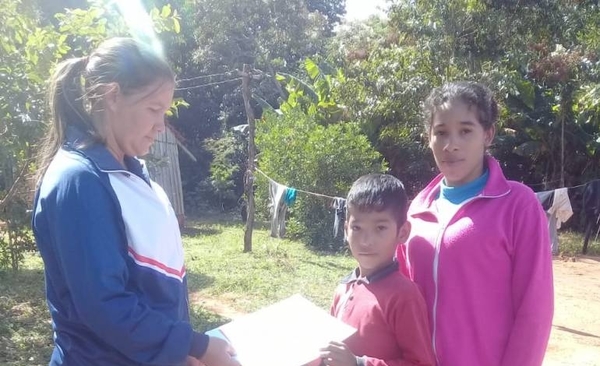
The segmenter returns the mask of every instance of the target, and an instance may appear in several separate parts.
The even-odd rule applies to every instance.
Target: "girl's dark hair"
[[[432,123],[435,113],[441,108],[449,104],[457,101],[465,103],[467,106],[476,108],[479,122],[486,131],[495,124],[498,118],[498,105],[491,90],[486,86],[477,82],[465,81],[455,82],[447,83],[437,88],[433,89],[425,101],[423,106],[424,122],[427,134],[431,131]]]
[[[46,135],[39,152],[38,179],[42,177],[56,153],[65,142],[67,127],[76,126],[92,141],[103,142],[103,137],[92,119],[92,114],[101,111],[105,86],[111,83],[118,83],[121,93],[130,94],[162,80],[174,82],[175,76],[170,66],[162,55],[147,45],[130,38],[112,38],[104,42],[87,57],[69,59],[58,64],[50,80],[47,96],[47,100],[50,113],[50,121]]]

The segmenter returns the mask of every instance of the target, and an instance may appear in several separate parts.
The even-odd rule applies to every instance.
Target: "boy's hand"
[[[209,337],[209,342],[208,347],[204,355],[200,359],[201,364],[208,366],[241,366],[235,357],[235,352],[231,345],[226,341],[222,339],[214,337]]]
[[[321,351],[320,356],[324,364],[328,366],[357,366],[357,362],[356,357],[348,348],[344,343],[338,342],[330,342],[328,346],[319,350]]]
[[[186,357],[185,366],[205,366],[200,360],[190,356]]]

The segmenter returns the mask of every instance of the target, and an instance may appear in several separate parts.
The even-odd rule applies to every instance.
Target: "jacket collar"
[[[64,142],[63,148],[69,150],[74,151],[84,156],[97,166],[99,170],[107,172],[114,172],[119,171],[125,173],[133,173],[149,183],[149,177],[144,165],[140,160],[134,157],[124,156],[126,167],[121,164],[103,144],[96,141],[88,134],[85,133],[79,128],[71,126],[67,128],[65,144]]]
[[[505,177],[498,161],[490,155],[486,155],[484,159],[489,171],[489,178],[479,197],[494,198],[508,194],[510,191],[510,185]],[[432,180],[414,200],[415,207],[419,207],[425,210],[429,210],[434,201],[438,197],[443,176],[441,173]]]

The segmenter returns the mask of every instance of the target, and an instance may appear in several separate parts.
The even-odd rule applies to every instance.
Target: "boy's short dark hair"
[[[346,204],[348,210],[350,208],[365,212],[375,211],[379,212],[387,210],[391,211],[397,218],[398,226],[403,225],[407,218],[407,197],[404,186],[400,180],[392,175],[384,174],[370,174],[359,177],[353,184],[348,194]]]

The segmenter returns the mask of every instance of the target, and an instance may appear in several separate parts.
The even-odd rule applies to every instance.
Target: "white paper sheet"
[[[237,353],[237,358],[243,366],[301,366],[318,358],[320,348],[325,346],[331,341],[343,341],[355,332],[354,328],[329,315],[328,313],[300,295],[295,295],[284,300],[237,319],[220,327],[207,332],[209,335],[227,339],[233,346]]]

